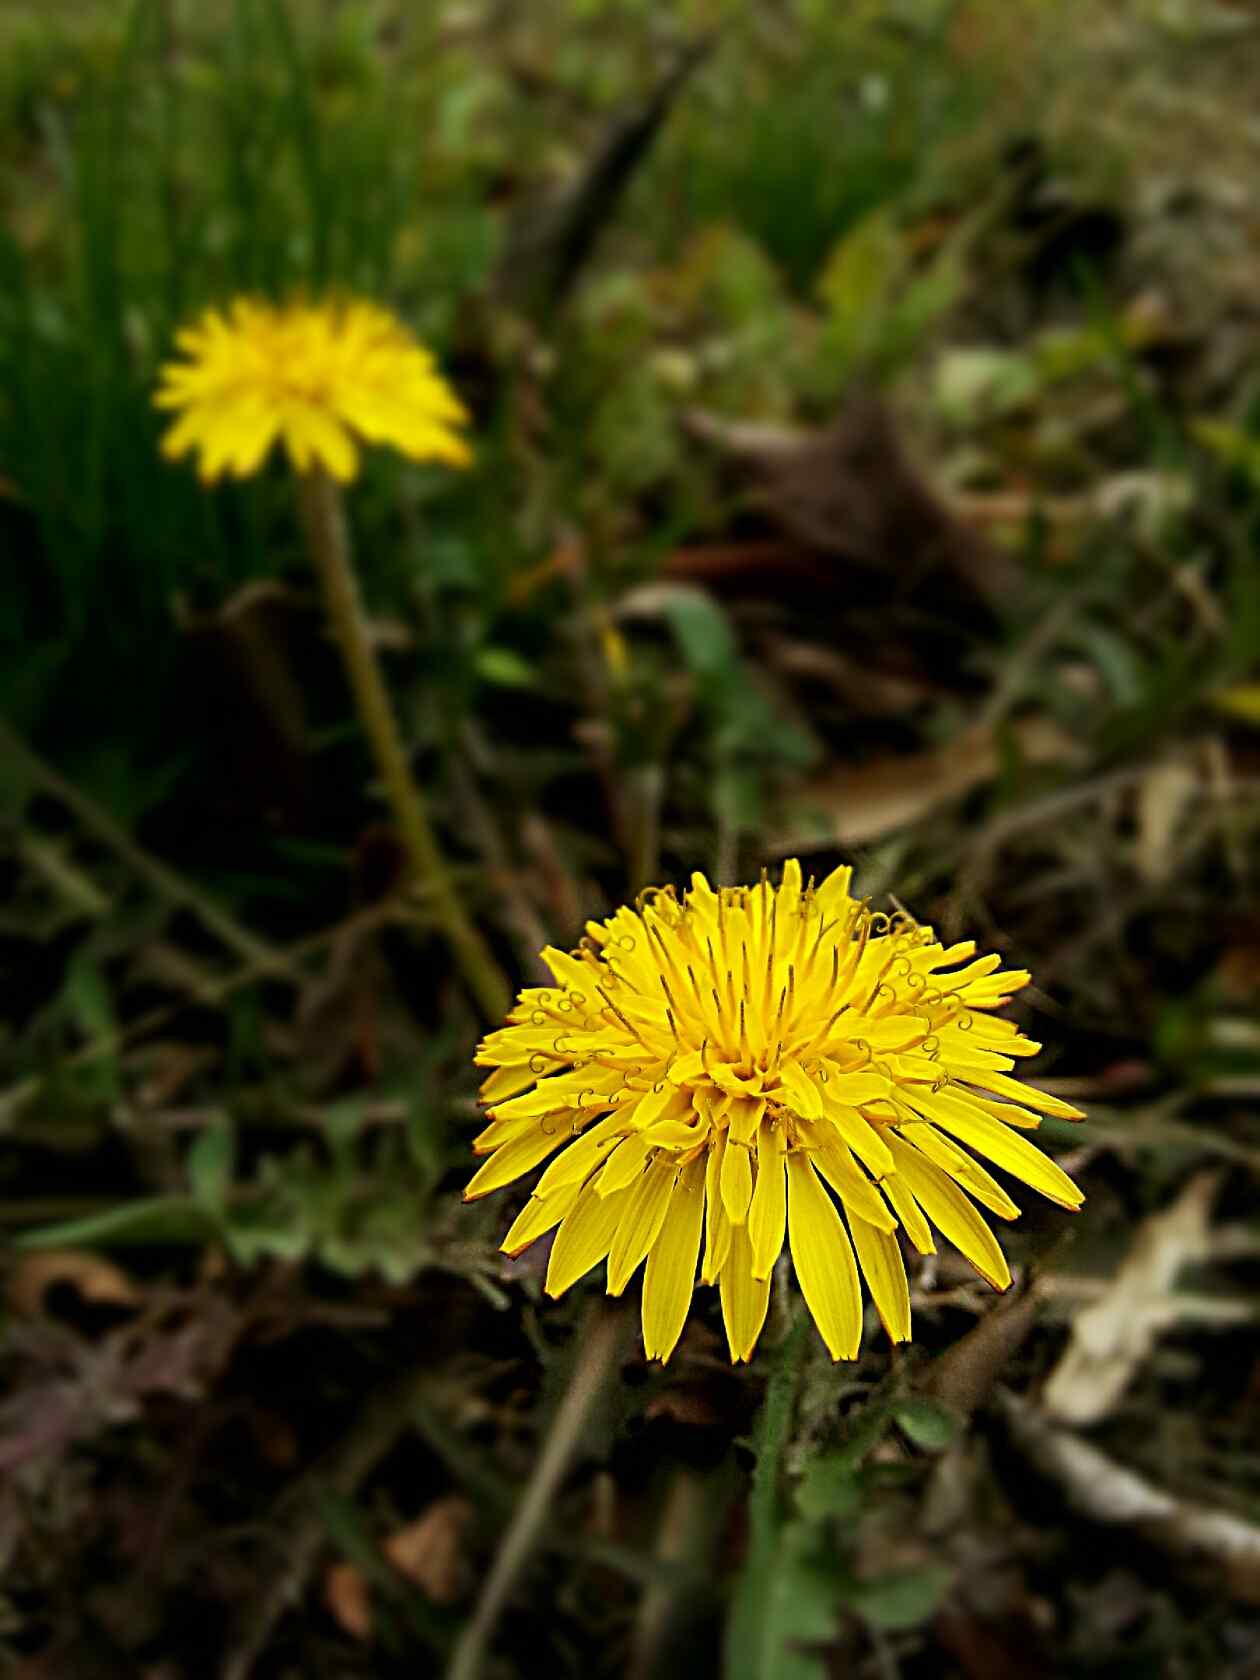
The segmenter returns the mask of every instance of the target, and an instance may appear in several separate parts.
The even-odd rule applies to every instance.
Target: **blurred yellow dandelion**
[[[281,442],[299,473],[319,466],[343,483],[357,472],[359,442],[387,444],[416,461],[435,459],[460,468],[472,458],[460,431],[468,414],[439,372],[433,358],[396,317],[371,302],[351,299],[277,306],[258,299],[239,298],[222,311],[213,308],[176,336],[182,358],[164,365],[155,403],[179,415],[162,440],[163,451],[170,459],[197,452],[201,479],[210,483],[227,472],[241,478],[256,472],[274,443]]]
[[[481,1088],[490,1119],[474,1146],[489,1157],[467,1186],[468,1200],[496,1190],[555,1155],[501,1246],[512,1255],[557,1226],[545,1284],[554,1297],[606,1258],[608,1293],[618,1295],[646,1259],[641,1318],[647,1355],[668,1359],[689,1311],[702,1243],[701,1283],[717,1283],[732,1361],[749,1359],[766,1318],[771,1273],[786,1238],[803,1296],[834,1359],[856,1357],[862,1332],[861,1275],[894,1342],[911,1336],[909,1291],[897,1230],[921,1253],[934,1253],[934,1226],[999,1290],[1011,1281],[1004,1255],[976,1204],[1009,1219],[1020,1211],[977,1155],[1072,1211],[1084,1200],[1074,1183],[1022,1134],[1040,1125],[1039,1113],[1078,1119],[1081,1112],[1010,1077],[1015,1060],[1040,1048],[994,1012],[1031,977],[964,943],[946,946],[902,912],[891,918],[850,897],[850,869],[838,869],[816,888],[790,860],[780,885],[714,890],[699,873],[683,896],[654,888],[589,931],[578,951],[542,953],[556,985],[523,990],[506,1026],[486,1036],[475,1060],[492,1070]]]

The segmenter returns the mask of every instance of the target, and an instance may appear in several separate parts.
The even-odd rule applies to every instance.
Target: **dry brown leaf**
[[[355,1566],[345,1561],[328,1565],[324,1575],[324,1599],[329,1612],[344,1632],[361,1641],[371,1640],[373,1632],[373,1620],[370,1591],[367,1581]]]
[[[830,646],[783,635],[767,635],[764,639],[765,658],[775,671],[786,677],[820,683],[832,689],[850,708],[863,715],[906,717],[917,707],[939,697],[942,690],[928,678],[873,666],[869,658],[852,657]]]
[[[843,846],[872,842],[896,830],[910,826],[997,777],[1000,761],[996,731],[986,726],[976,726],[942,746],[923,752],[882,759],[863,766],[829,771],[806,786],[799,799],[799,815],[790,831],[775,837],[772,849],[787,853],[826,841]],[[1048,718],[1030,716],[1014,725],[1015,741],[1024,760],[1033,763],[1069,762],[1080,753],[1076,743]],[[807,817],[813,811],[823,817],[823,832],[811,828]]]
[[[804,431],[741,423],[697,409],[685,414],[684,423],[691,434],[714,446],[746,487],[751,505],[762,509],[780,534],[805,553],[800,558],[836,590],[848,594],[852,588],[849,566],[915,577],[940,569],[959,587],[985,602],[1001,598],[1014,584],[1014,562],[959,519],[909,454],[889,408],[876,397],[854,393],[828,428]],[[672,575],[698,576],[685,552],[667,566]],[[843,564],[819,567],[819,556],[830,556]]]
[[[775,590],[781,596],[786,583],[794,581],[807,588],[826,588],[830,569],[815,553],[792,542],[775,539],[751,539],[739,542],[707,543],[677,548],[667,557],[662,575],[667,582],[704,585],[720,595],[731,591],[767,594]]]
[[[1177,862],[1175,843],[1191,803],[1200,792],[1200,777],[1192,766],[1183,760],[1172,760],[1155,766],[1145,776],[1137,789],[1134,864],[1141,879],[1151,885],[1160,885],[1171,877]]]
[[[435,1604],[450,1605],[461,1596],[467,1581],[466,1537],[475,1518],[475,1509],[467,1499],[458,1495],[451,1495],[435,1501],[414,1521],[391,1535],[383,1545],[384,1554],[399,1573],[422,1589]]]
[[[1172,1205],[1140,1223],[1127,1257],[1100,1299],[1076,1316],[1067,1348],[1045,1385],[1042,1402],[1049,1418],[1079,1425],[1096,1423],[1112,1411],[1161,1334],[1183,1316],[1174,1284],[1184,1267],[1207,1258],[1211,1249],[1209,1212],[1221,1175],[1207,1170],[1192,1178]]]
[[[1177,1558],[1241,1602],[1260,1605],[1260,1528],[1225,1510],[1179,1498],[1158,1487],[1066,1428],[1060,1427],[1030,1403],[1008,1392],[1001,1397],[1013,1440],[1038,1471],[1059,1484],[1073,1507],[1094,1522],[1133,1530],[1152,1545]]]
[[[112,1261],[96,1253],[70,1250],[49,1250],[29,1254],[19,1261],[9,1279],[6,1294],[10,1309],[16,1314],[33,1317],[42,1313],[47,1292],[57,1284],[69,1284],[84,1300],[93,1304],[132,1308],[140,1304],[142,1296],[134,1282]]]
[[[382,1544],[381,1553],[401,1576],[421,1589],[435,1603],[448,1606],[459,1600],[467,1586],[468,1572],[465,1539],[475,1519],[475,1507],[462,1495],[450,1495],[432,1502],[417,1519],[391,1534]],[[369,1580],[355,1565],[343,1561],[329,1565],[324,1574],[324,1597],[328,1610],[343,1630],[362,1642],[371,1639],[374,1626]]]

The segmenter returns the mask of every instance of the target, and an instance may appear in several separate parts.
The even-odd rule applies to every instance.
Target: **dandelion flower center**
[[[558,1225],[545,1286],[555,1296],[605,1258],[609,1294],[620,1294],[644,1260],[643,1327],[648,1356],[668,1358],[684,1326],[703,1243],[702,1283],[718,1284],[732,1360],[749,1359],[766,1317],[771,1270],[787,1239],[803,1296],[834,1359],[855,1357],[861,1340],[861,1274],[892,1339],[910,1339],[909,1292],[897,1230],[921,1253],[934,1252],[934,1226],[998,1289],[1011,1281],[1003,1254],[976,1203],[1007,1219],[1020,1211],[978,1155],[1070,1209],[1084,1199],[1070,1179],[1023,1136],[1046,1113],[1075,1118],[1079,1111],[1010,1077],[1016,1059],[1041,1048],[994,1012],[1030,978],[965,942],[947,947],[905,914],[889,917],[850,897],[850,870],[839,869],[817,888],[790,860],[780,885],[714,890],[699,873],[681,898],[663,888],[589,928],[576,952],[543,951],[556,987],[525,989],[506,1026],[483,1040],[476,1061],[492,1069],[481,1090],[491,1120],[474,1145],[490,1157],[467,1187],[469,1199],[495,1190],[554,1156],[502,1246],[513,1254]]]

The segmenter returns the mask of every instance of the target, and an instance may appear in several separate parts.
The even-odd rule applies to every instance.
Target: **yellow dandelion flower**
[[[1046,1114],[1076,1119],[1080,1111],[1011,1077],[1016,1059],[1041,1048],[994,1012],[1031,977],[964,943],[946,946],[904,914],[889,917],[850,897],[851,870],[839,868],[817,887],[789,860],[780,885],[714,890],[699,873],[683,896],[654,888],[589,931],[579,950],[542,952],[556,986],[523,990],[506,1026],[484,1038],[475,1060],[492,1071],[481,1088],[490,1120],[473,1147],[489,1157],[467,1186],[466,1200],[495,1191],[554,1156],[501,1246],[512,1256],[555,1227],[545,1287],[555,1297],[605,1259],[608,1293],[618,1296],[645,1260],[641,1319],[647,1355],[668,1360],[689,1311],[702,1244],[701,1282],[718,1286],[732,1361],[750,1358],[766,1317],[772,1269],[787,1239],[800,1289],[833,1359],[857,1357],[862,1325],[861,1276],[893,1341],[911,1338],[909,1290],[897,1230],[921,1253],[934,1253],[933,1226],[997,1289],[1011,1281],[1004,1255],[976,1204],[1007,1220],[1020,1211],[979,1156],[1071,1211],[1084,1200],[1075,1184],[1024,1136]]]
[[[155,403],[179,415],[161,442],[163,451],[171,459],[198,452],[200,477],[209,483],[227,473],[243,478],[255,472],[275,443],[281,442],[299,473],[320,466],[343,483],[355,477],[359,442],[387,444],[415,461],[438,460],[459,468],[468,464],[471,452],[459,432],[469,416],[436,367],[434,359],[397,318],[371,302],[351,299],[277,306],[258,299],[238,298],[223,312],[213,308],[176,336],[182,359],[164,365]]]

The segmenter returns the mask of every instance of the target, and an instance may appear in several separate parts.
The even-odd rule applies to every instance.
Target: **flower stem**
[[[617,1371],[627,1317],[624,1308],[596,1301],[578,1336],[576,1361],[527,1485],[502,1540],[472,1616],[462,1632],[445,1680],[479,1680],[497,1622],[546,1520],[557,1489],[572,1458],[594,1404]]]
[[[373,646],[352,560],[340,489],[323,469],[316,467],[297,476],[300,510],[310,558],[318,576],[358,711],[413,871],[428,891],[438,923],[446,937],[465,983],[484,1015],[493,1022],[506,1015],[512,994],[503,974],[464,907],[440,851],[422,793],[413,775]]]
[[[777,1352],[754,1436],[756,1456],[748,1502],[748,1533],[746,1558],[728,1609],[723,1670],[724,1680],[745,1680],[776,1673],[783,1653],[775,1647],[782,1634],[782,1620],[771,1611],[772,1599],[778,1588],[776,1563],[784,1517],[781,1493],[782,1463],[790,1433],[806,1336],[806,1316],[801,1309]]]

